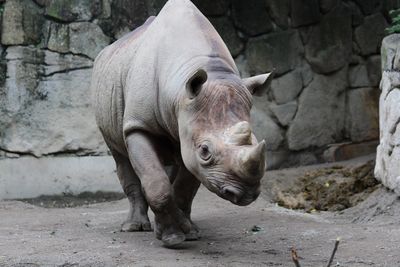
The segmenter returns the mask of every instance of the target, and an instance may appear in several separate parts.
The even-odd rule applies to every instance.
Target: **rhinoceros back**
[[[93,96],[93,100],[97,124],[104,137],[106,142],[109,147],[126,155],[126,152],[123,135],[123,119],[125,106],[124,93],[125,80],[129,69],[128,67],[134,59],[135,54],[140,42],[140,36],[144,33],[155,17],[150,17],[144,24],[107,47],[101,51],[95,60],[91,84],[91,91]]]

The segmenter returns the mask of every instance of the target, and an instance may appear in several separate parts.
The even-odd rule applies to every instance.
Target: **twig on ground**
[[[337,238],[335,242],[335,245],[330,258],[328,263],[327,267],[330,267],[332,263],[338,247],[340,240],[340,238]]]
[[[295,248],[293,247],[291,251],[291,253],[292,259],[296,267],[301,267],[301,266],[299,262],[297,252]]]

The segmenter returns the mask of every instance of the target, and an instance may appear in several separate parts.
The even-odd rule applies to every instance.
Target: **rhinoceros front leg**
[[[173,184],[173,187],[175,200],[178,206],[184,213],[186,217],[191,223],[191,228],[190,232],[186,236],[186,240],[190,241],[191,240],[198,240],[200,237],[200,233],[199,228],[195,225],[191,219],[191,208],[193,200],[195,196],[200,185],[200,181],[197,180],[193,174],[189,172],[183,164],[179,168],[178,173]]]
[[[185,234],[189,233],[191,225],[189,221],[184,214],[178,207],[174,199],[172,192],[172,186],[163,166],[157,151],[157,142],[149,135],[143,132],[135,132],[126,136],[126,141],[129,157],[132,165],[141,182],[147,201],[155,216],[155,227],[156,237],[161,240],[165,246],[172,247],[184,241],[185,239]]]
[[[143,195],[140,181],[138,177],[134,171],[128,158],[118,153],[119,152],[112,151],[113,156],[116,163],[117,169],[117,174],[124,192],[129,200],[130,208],[129,212],[128,217],[121,227],[121,231],[125,231],[129,232],[134,231],[151,231],[151,225],[147,214],[148,210],[148,205],[146,200]]]

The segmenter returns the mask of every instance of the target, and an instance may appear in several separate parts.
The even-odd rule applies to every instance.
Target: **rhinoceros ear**
[[[273,78],[274,74],[274,70],[272,72],[255,76],[247,78],[242,79],[245,86],[247,87],[251,94],[258,96],[262,96],[266,91],[269,87]]]
[[[207,74],[203,69],[199,69],[190,77],[186,85],[186,91],[188,95],[189,98],[192,99],[197,96],[200,92],[203,84],[207,81]]]

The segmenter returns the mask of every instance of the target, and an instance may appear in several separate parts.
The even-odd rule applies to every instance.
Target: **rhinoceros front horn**
[[[241,175],[248,179],[260,179],[264,173],[265,167],[265,141],[263,140],[258,144],[254,146],[248,147],[243,148],[242,153],[239,153],[238,168]]]

